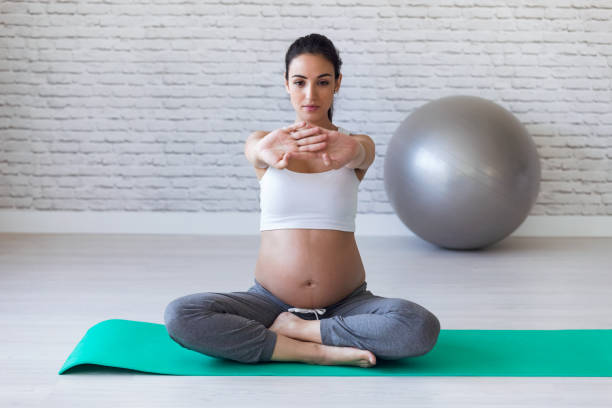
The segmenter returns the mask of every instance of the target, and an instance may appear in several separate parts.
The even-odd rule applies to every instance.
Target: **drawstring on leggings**
[[[326,309],[313,309],[293,308],[289,308],[288,310],[289,312],[308,313],[314,313],[317,320],[319,320],[318,318],[318,314],[322,315],[325,313]]]

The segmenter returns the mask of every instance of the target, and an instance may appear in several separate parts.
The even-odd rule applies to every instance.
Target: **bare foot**
[[[321,359],[315,363],[322,365],[349,365],[367,368],[376,365],[376,357],[371,351],[350,347],[340,347],[323,345],[319,345],[321,352]]]
[[[292,338],[296,338],[296,332],[300,323],[304,320],[290,312],[281,312],[277,317],[269,329],[279,334]]]
[[[350,347],[343,347],[323,345],[317,342],[309,342],[317,348],[314,355],[303,361],[311,364],[326,365],[347,365],[363,367],[371,367],[376,365],[376,357],[371,351]],[[307,340],[301,330],[303,325],[309,321],[300,318],[289,312],[281,312],[268,329],[294,340],[287,339],[287,341],[302,340]],[[303,344],[305,343],[299,342],[293,344]]]

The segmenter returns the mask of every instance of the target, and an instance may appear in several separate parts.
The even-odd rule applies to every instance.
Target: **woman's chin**
[[[302,112],[302,114],[297,117],[299,117],[298,122],[303,121],[309,124],[314,123],[319,123],[326,120],[327,119],[327,115],[323,115],[317,114],[318,115],[310,114],[303,114]]]

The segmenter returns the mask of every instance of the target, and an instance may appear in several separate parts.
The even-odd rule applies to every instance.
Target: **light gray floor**
[[[202,291],[244,291],[253,283],[253,271],[259,245],[259,236],[100,235],[68,235],[0,234],[0,406],[170,407],[223,406],[275,406],[288,403],[292,407],[341,406],[424,406],[612,407],[612,378],[406,377],[187,377],[152,375],[105,369],[93,373],[58,376],[57,371],[88,328],[102,320],[117,318],[163,323],[163,308],[175,297]],[[443,329],[565,329],[612,328],[612,238],[509,238],[486,252],[455,252],[438,249],[414,237],[356,237],[367,272],[368,288],[375,294],[391,297],[404,297],[426,306],[440,318]]]

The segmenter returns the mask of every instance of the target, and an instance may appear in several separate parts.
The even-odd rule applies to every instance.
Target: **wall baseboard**
[[[216,212],[200,213],[178,212],[87,212],[77,211],[73,212],[0,210],[0,233],[77,233],[100,234],[110,233],[141,234],[183,234],[206,235],[246,235],[259,234],[259,212]],[[585,237],[612,237],[612,216],[530,216],[511,236]],[[404,226],[395,214],[358,214],[356,222],[356,235],[395,236],[410,236],[415,235]]]

